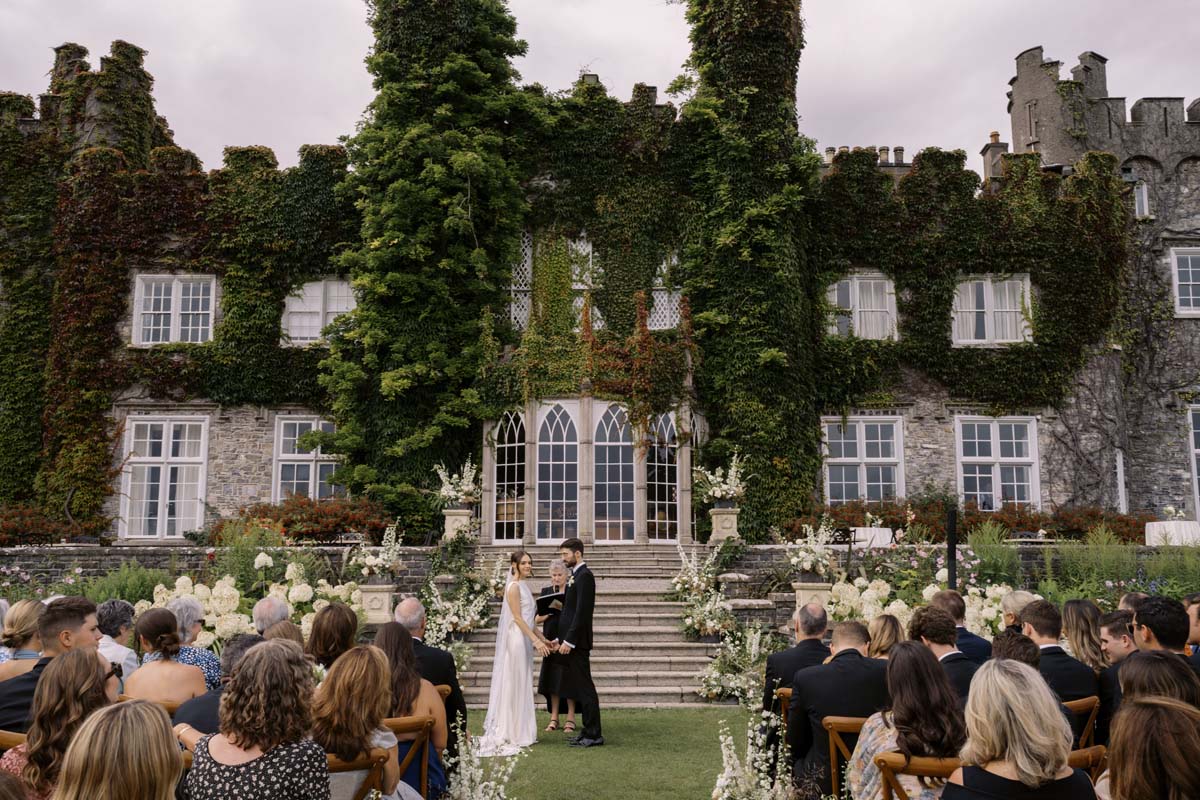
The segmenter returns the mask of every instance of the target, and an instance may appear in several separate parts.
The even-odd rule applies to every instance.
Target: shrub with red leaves
[[[240,517],[244,519],[269,519],[281,523],[287,536],[299,542],[324,543],[336,541],[352,533],[360,534],[377,546],[392,519],[379,503],[363,498],[345,498],[337,497],[318,500],[305,497],[293,496],[278,504],[259,504],[241,509]],[[231,519],[215,524],[211,531],[214,543],[219,543],[221,530]]]
[[[0,546],[39,545],[57,542],[63,539],[68,540],[87,535],[96,535],[95,531],[76,528],[67,523],[50,518],[38,508],[24,505],[14,505],[0,508]]]

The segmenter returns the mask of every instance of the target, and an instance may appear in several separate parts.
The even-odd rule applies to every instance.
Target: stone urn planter
[[[831,597],[832,583],[825,579],[812,574],[803,574],[799,580],[790,584],[795,592],[797,609],[811,602],[817,602],[824,606],[828,605]]]
[[[359,586],[362,596],[362,603],[368,624],[383,624],[392,621],[394,585],[390,580],[386,582],[363,584]]]
[[[709,541],[709,545],[719,545],[726,540],[739,538],[738,529],[738,519],[739,509],[733,506],[725,507],[719,505],[709,510],[709,516],[712,523],[712,531]]]
[[[455,506],[444,508],[442,512],[444,519],[444,536],[445,540],[451,540],[461,535],[468,535],[471,526],[472,516],[472,511],[470,507]]]

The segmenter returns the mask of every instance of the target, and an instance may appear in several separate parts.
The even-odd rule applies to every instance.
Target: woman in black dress
[[[552,653],[542,661],[539,677],[538,693],[546,697],[548,710],[551,715],[550,723],[545,730],[550,733],[559,729],[559,718],[564,700],[567,707],[567,720],[563,729],[567,734],[575,731],[575,696],[564,662],[565,657],[557,653]],[[558,623],[562,606],[560,600],[553,603],[549,614],[536,616],[535,622],[543,624],[543,636],[549,641],[559,640]],[[550,565],[551,585],[542,589],[539,596],[545,596],[565,592],[567,570],[562,560],[553,560]]]

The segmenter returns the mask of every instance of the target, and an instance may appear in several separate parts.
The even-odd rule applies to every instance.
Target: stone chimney
[[[1071,70],[1072,78],[1083,85],[1084,96],[1090,99],[1108,97],[1106,73],[1106,58],[1092,51],[1086,51],[1079,56],[1079,64]]]
[[[894,157],[894,164],[904,164],[904,158],[905,148],[902,146],[895,146],[892,150]]]
[[[879,146],[878,148],[879,160],[878,158],[880,164],[886,164],[890,163],[890,150],[889,146]]]
[[[981,154],[983,161],[983,182],[985,191],[990,191],[994,189],[1002,177],[1002,170],[1003,166],[1002,157],[1008,153],[1009,144],[1000,141],[1000,135],[998,131],[991,131],[990,140],[982,149]]]
[[[835,147],[829,146],[824,149],[824,160],[826,164],[831,164],[837,151]]]

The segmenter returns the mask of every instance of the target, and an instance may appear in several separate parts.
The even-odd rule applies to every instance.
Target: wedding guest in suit
[[[283,599],[274,595],[268,595],[257,602],[252,611],[252,617],[255,628],[259,635],[264,635],[266,630],[278,623],[289,619],[290,613],[287,602]]]
[[[160,705],[144,701],[131,701],[110,705],[91,714],[78,730],[65,754],[53,800],[173,800],[183,767],[180,749],[172,739],[169,719]],[[226,792],[223,800],[235,800],[238,795]]]
[[[965,655],[956,645],[957,633],[955,622],[951,614],[934,605],[916,609],[909,625],[909,639],[920,642],[930,649],[941,665],[963,704],[967,701],[973,677],[980,666]]]
[[[943,800],[992,800],[996,798],[1021,798],[1025,800],[1092,800],[1095,796],[1090,780],[1084,771],[1071,769],[1067,762],[1073,739],[1071,727],[1059,710],[1059,703],[1037,671],[1012,659],[994,659],[981,666],[976,674],[966,708],[967,741],[960,755],[964,765],[952,774],[942,796]]]
[[[1074,599],[1064,603],[1062,614],[1064,634],[1074,657],[1098,673],[1108,666],[1102,648],[1100,638],[1100,609],[1096,604],[1088,600]]]
[[[1187,613],[1179,602],[1170,598],[1155,596],[1147,598],[1140,603],[1134,613],[1133,626],[1135,643],[1141,651],[1165,650],[1188,659],[1187,646],[1190,625]],[[1200,674],[1200,665],[1188,660],[1189,665]]]
[[[1132,623],[1132,611],[1114,611],[1100,617],[1100,645],[1107,665],[1099,674],[1099,689],[1100,705],[1096,725],[1095,740],[1097,744],[1107,744],[1112,719],[1119,709],[1122,698],[1119,675],[1121,667],[1127,657],[1138,650],[1133,640]]]
[[[3,630],[3,643],[10,651],[10,659],[0,665],[0,683],[26,673],[33,669],[41,657],[42,648],[39,633],[39,622],[46,609],[45,605],[38,601],[29,599],[16,602],[6,615]]]
[[[801,669],[822,664],[830,655],[830,650],[821,641],[828,627],[828,620],[825,608],[820,603],[815,602],[804,605],[795,611],[792,618],[796,644],[787,650],[768,656],[766,664],[766,678],[763,699],[763,710],[778,714],[780,710],[780,701],[775,695],[777,688],[791,688],[791,678]]]
[[[583,559],[584,546],[581,540],[573,538],[562,543],[559,553],[566,566],[570,569],[564,605],[559,624],[561,636],[560,653],[567,656],[566,669],[571,684],[576,693],[583,724],[581,735],[570,740],[570,745],[585,748],[603,745],[599,700],[590,671],[590,655],[593,645],[593,619],[596,589],[595,579]]]
[[[286,639],[301,645],[303,647],[305,643],[302,630],[300,626],[288,620],[283,620],[272,625],[264,631],[261,638],[264,640],[281,639]]]
[[[933,595],[930,604],[947,612],[952,617],[956,627],[956,646],[965,656],[978,666],[991,657],[992,646],[987,640],[969,631],[965,626],[966,604],[961,594],[954,590],[948,589],[940,591]]]
[[[552,732],[559,730],[559,718],[564,704],[567,710],[567,720],[563,728],[565,733],[574,733],[576,728],[575,717],[575,697],[566,674],[565,658],[560,653],[552,653],[541,660],[537,692],[547,698],[547,709],[552,717],[545,731]],[[560,639],[559,624],[563,601],[559,599],[547,614],[537,616],[534,621],[542,625],[542,635],[548,641],[552,642]],[[539,594],[543,597],[564,593],[567,580],[567,569],[562,559],[554,559],[549,566],[551,585],[543,588]]]
[[[887,685],[891,703],[889,709],[872,715],[864,725],[848,765],[846,783],[850,796],[858,800],[873,800],[882,796],[881,774],[873,759],[881,753],[899,751],[907,757],[955,758],[966,739],[966,728],[957,693],[930,650],[915,641],[901,641],[891,649],[887,669]],[[940,797],[944,783],[938,780],[926,781],[902,775],[900,780],[911,800],[933,800]]]
[[[1108,769],[1096,784],[1097,795],[1116,800],[1191,800],[1200,796],[1200,709],[1175,699],[1163,697],[1139,697],[1128,701],[1115,720],[1112,733],[1112,745],[1108,752]]]
[[[359,622],[357,616],[349,606],[335,602],[325,607],[314,617],[312,627],[305,650],[306,654],[319,664],[329,670],[339,656],[353,647],[357,636]]]
[[[204,674],[197,665],[180,663],[177,659],[181,647],[175,614],[165,608],[153,608],[144,612],[137,620],[134,633],[146,655],[141,668],[125,682],[125,694],[131,697],[156,702],[182,703],[207,692]]]
[[[887,659],[891,650],[896,644],[905,639],[905,632],[898,618],[891,614],[881,614],[872,619],[867,627],[871,641],[867,655],[872,658]]]
[[[187,724],[203,734],[214,733],[219,730],[219,713],[220,701],[226,686],[241,659],[250,648],[265,641],[264,637],[254,634],[240,634],[229,640],[224,646],[221,653],[222,684],[217,688],[185,702],[176,710],[173,719],[174,725]]]
[[[49,663],[57,656],[77,648],[96,652],[100,635],[97,625],[95,603],[82,597],[62,597],[48,604],[39,619],[38,632],[42,648],[42,656],[29,671],[0,683],[0,730],[23,733],[28,729],[28,718],[38,682]]]
[[[120,665],[122,678],[127,679],[140,666],[137,653],[126,645],[130,643],[134,625],[134,608],[127,600],[111,599],[101,603],[97,610],[97,623],[102,634],[98,647],[99,652],[107,658],[111,663]]]
[[[1020,614],[1023,608],[1037,598],[1030,592],[1023,590],[1015,590],[1002,597],[1001,606],[1003,621],[1006,629],[1020,633],[1022,628]]]
[[[1076,700],[1099,694],[1096,671],[1066,653],[1059,643],[1062,635],[1062,618],[1057,608],[1046,600],[1038,600],[1029,604],[1021,613],[1024,634],[1038,644],[1041,651],[1039,670],[1052,690],[1064,701]]]
[[[1119,600],[1118,606],[1118,610],[1123,610],[1135,612],[1140,603],[1151,596],[1146,593],[1137,591],[1123,594]]]
[[[464,696],[459,683],[453,656],[447,651],[427,645],[422,641],[426,626],[426,612],[419,600],[412,596],[401,600],[394,612],[394,620],[406,629],[413,639],[412,645],[418,673],[434,686],[447,685],[451,687],[451,692],[444,702],[444,710],[449,731],[446,752],[449,773],[455,769],[458,750],[457,730],[467,728],[467,711]]]
[[[826,733],[821,720],[827,716],[869,717],[889,704],[887,685],[887,662],[867,657],[869,637],[866,627],[857,622],[843,622],[834,627],[831,642],[832,657],[829,663],[800,669],[792,678],[793,694],[789,709],[788,741],[793,759],[793,775],[799,791],[803,797],[820,797],[831,793],[830,759]],[[857,737],[847,734],[844,739],[851,749],[857,744]]]
[[[1175,654],[1165,651],[1142,651],[1129,656],[1122,664],[1120,672],[1120,685],[1122,702],[1135,697],[1157,696],[1172,697],[1200,708],[1200,681],[1187,663]]]

